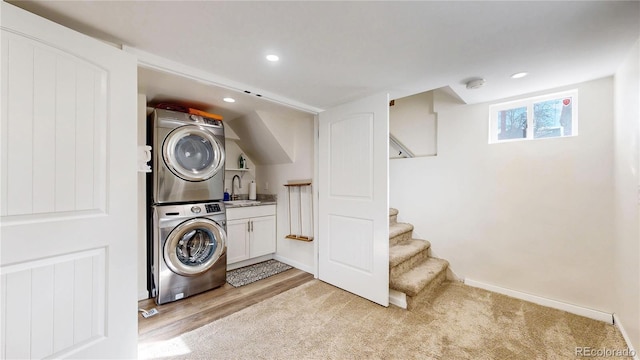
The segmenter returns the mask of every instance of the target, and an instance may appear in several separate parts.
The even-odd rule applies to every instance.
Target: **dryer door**
[[[170,269],[177,274],[185,276],[193,276],[201,274],[209,270],[225,251],[226,241],[226,232],[218,223],[206,218],[195,218],[183,222],[173,229],[166,239],[163,252],[165,262]]]
[[[225,160],[224,146],[213,134],[203,127],[192,125],[178,127],[166,136],[163,145],[163,160],[172,173],[184,180],[197,182],[207,180],[223,169]]]

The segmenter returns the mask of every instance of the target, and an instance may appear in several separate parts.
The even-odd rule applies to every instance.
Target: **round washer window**
[[[175,151],[175,158],[178,164],[183,168],[195,173],[196,172],[202,171],[209,167],[214,160],[215,155],[212,144],[205,138],[195,135],[188,135],[177,140]]]
[[[174,129],[171,133],[168,134],[163,144],[163,154],[165,163],[170,170],[177,176],[188,181],[203,181],[210,178],[223,169],[225,157],[224,147],[219,140],[203,127],[190,125]]]
[[[169,234],[164,246],[164,256],[166,264],[171,270],[180,275],[191,276],[198,275],[210,269],[223,253],[226,245],[226,233],[217,223],[209,219],[203,218],[194,218],[186,221],[180,224]]]
[[[183,235],[178,241],[176,247],[176,255],[178,260],[183,264],[189,266],[197,266],[206,262],[214,254],[217,247],[217,243],[213,234],[208,229],[194,229]]]

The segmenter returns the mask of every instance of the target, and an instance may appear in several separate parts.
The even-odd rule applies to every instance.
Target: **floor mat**
[[[277,274],[292,268],[292,267],[276,260],[269,260],[267,261],[244,267],[233,270],[227,272],[227,282],[234,287],[238,287],[249,284],[254,282]]]

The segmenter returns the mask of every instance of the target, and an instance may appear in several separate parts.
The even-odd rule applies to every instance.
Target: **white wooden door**
[[[136,230],[136,59],[117,49],[2,2],[1,7],[1,127],[0,276],[1,280],[0,309],[0,358],[136,358],[137,349]]]
[[[379,94],[322,112],[319,116],[319,264],[319,279],[385,306],[388,306],[389,284],[388,193],[388,94]]]

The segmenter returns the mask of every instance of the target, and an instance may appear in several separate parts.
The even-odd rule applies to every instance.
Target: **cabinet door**
[[[229,264],[248,259],[249,257],[249,219],[240,219],[238,220],[231,220],[227,221],[227,263]]]
[[[276,225],[275,216],[264,216],[264,217],[251,218],[250,246],[249,244],[251,258],[276,252]]]

